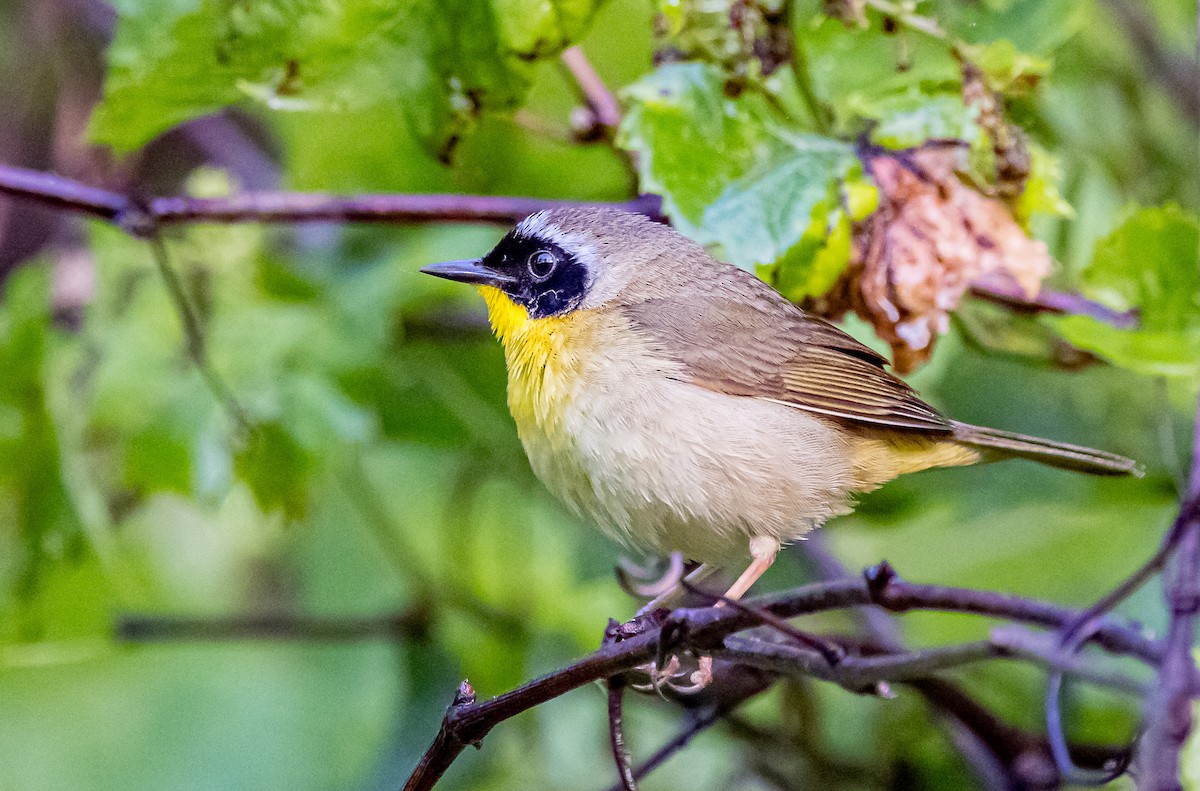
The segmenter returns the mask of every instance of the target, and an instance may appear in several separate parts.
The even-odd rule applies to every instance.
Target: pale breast
[[[749,537],[762,534],[786,541],[796,539],[830,517],[848,511],[854,480],[848,440],[824,419],[783,405],[710,391],[680,380],[677,364],[664,359],[625,325],[620,314],[580,311],[573,315],[571,332],[559,334],[538,370],[510,365],[509,399],[531,466],[551,491],[614,537],[638,547],[663,552],[679,550],[692,559],[715,562],[745,554]]]

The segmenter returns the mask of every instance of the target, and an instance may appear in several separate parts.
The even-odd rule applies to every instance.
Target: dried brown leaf
[[[929,358],[937,337],[948,330],[949,317],[972,282],[984,276],[1011,280],[1030,298],[1036,297],[1052,263],[1044,244],[1028,237],[1003,202],[986,196],[963,183],[956,174],[964,157],[962,146],[941,144],[899,152],[868,151],[863,156],[866,169],[880,191],[879,208],[856,228],[851,264],[841,283],[817,308],[836,315],[852,309],[874,325],[876,332],[892,346],[894,366],[901,372],[908,372]]]

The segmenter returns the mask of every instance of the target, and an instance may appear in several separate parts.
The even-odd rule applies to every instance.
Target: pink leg
[[[753,561],[728,590],[725,594],[724,599],[740,600],[773,563],[781,547],[779,541],[773,538],[759,536],[750,539],[750,553]],[[681,691],[692,692],[705,688],[712,681],[712,656],[703,655],[698,658],[699,669],[690,676],[691,686]],[[725,605],[725,601],[719,601],[716,606],[720,607]]]
[[[748,567],[738,578],[725,594],[725,598],[737,600],[741,599],[752,586],[773,563],[781,547],[778,539],[762,536],[758,536],[750,539],[749,546],[752,561]]]

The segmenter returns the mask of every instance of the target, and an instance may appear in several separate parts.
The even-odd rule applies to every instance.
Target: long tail
[[[955,421],[953,425],[955,441],[1003,457],[1015,457],[1027,459],[1064,469],[1098,475],[1142,477],[1144,471],[1134,460],[1115,454],[1079,446],[988,428],[975,426]]]

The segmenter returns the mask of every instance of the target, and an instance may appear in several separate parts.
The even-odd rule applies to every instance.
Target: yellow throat
[[[562,410],[569,402],[577,366],[577,360],[566,343],[572,319],[567,317],[530,318],[526,309],[513,301],[500,290],[489,286],[480,286],[479,290],[487,305],[491,327],[504,347],[508,374],[508,399],[510,411],[522,433],[536,426],[544,431],[556,425]]]

